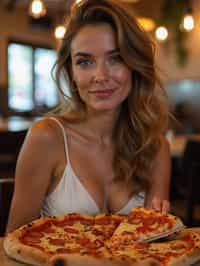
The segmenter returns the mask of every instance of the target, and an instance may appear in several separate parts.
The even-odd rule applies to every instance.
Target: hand
[[[163,213],[163,214],[167,214],[170,210],[170,202],[167,200],[162,200],[158,197],[154,197],[152,200],[151,205],[150,203],[150,208],[152,208]]]

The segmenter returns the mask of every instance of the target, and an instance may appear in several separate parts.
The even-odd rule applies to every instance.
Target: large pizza
[[[140,207],[135,207],[128,215],[106,214],[101,214],[94,216],[83,214],[69,214],[57,217],[43,217],[28,224],[10,233],[5,237],[4,244],[4,248],[6,253],[10,258],[33,265],[70,266],[101,266],[116,266],[120,265],[133,266],[148,266],[161,265],[168,266],[189,265],[200,259],[200,229],[186,229],[180,219],[170,214],[164,215],[154,210]]]

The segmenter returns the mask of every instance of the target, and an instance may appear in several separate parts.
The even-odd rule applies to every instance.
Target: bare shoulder
[[[33,161],[36,162],[40,161],[43,157],[44,155],[47,161],[48,158],[48,160],[52,159],[54,163],[56,163],[55,158],[59,158],[60,148],[62,147],[63,143],[63,138],[61,129],[60,129],[58,124],[52,119],[48,118],[42,118],[42,119],[35,121],[30,128],[28,132],[21,150],[18,162],[24,162],[24,160],[29,161],[33,163]],[[33,154],[37,154],[37,156],[32,156]],[[46,154],[50,154],[49,155],[47,159]]]
[[[29,132],[32,136],[39,137],[46,137],[50,138],[55,137],[58,132],[58,126],[56,122],[52,119],[48,118],[43,118],[34,122],[31,127],[29,131]]]
[[[61,130],[58,125],[53,119],[48,118],[44,118],[39,120],[38,120],[33,123],[27,135],[27,141],[30,141],[36,144],[49,145],[50,143],[52,148],[53,147],[55,142],[56,145],[57,143],[57,141],[61,134],[62,134]]]

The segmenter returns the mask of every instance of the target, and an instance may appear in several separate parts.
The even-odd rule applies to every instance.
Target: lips
[[[99,90],[89,91],[89,93],[95,95],[99,97],[108,97],[110,96],[114,93],[114,89],[102,89],[104,90]]]

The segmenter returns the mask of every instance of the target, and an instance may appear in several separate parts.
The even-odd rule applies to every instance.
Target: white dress
[[[49,194],[44,201],[41,213],[42,216],[54,216],[63,215],[67,213],[86,213],[95,215],[102,212],[97,205],[95,201],[90,194],[85,188],[78,177],[75,174],[71,166],[68,151],[67,137],[63,126],[60,121],[54,118],[51,118],[59,125],[62,131],[64,140],[66,159],[67,159],[67,163],[65,168],[61,179],[54,191]],[[122,209],[116,213],[122,214],[128,214],[133,206],[144,206],[144,193],[142,192],[137,195],[134,195]]]

